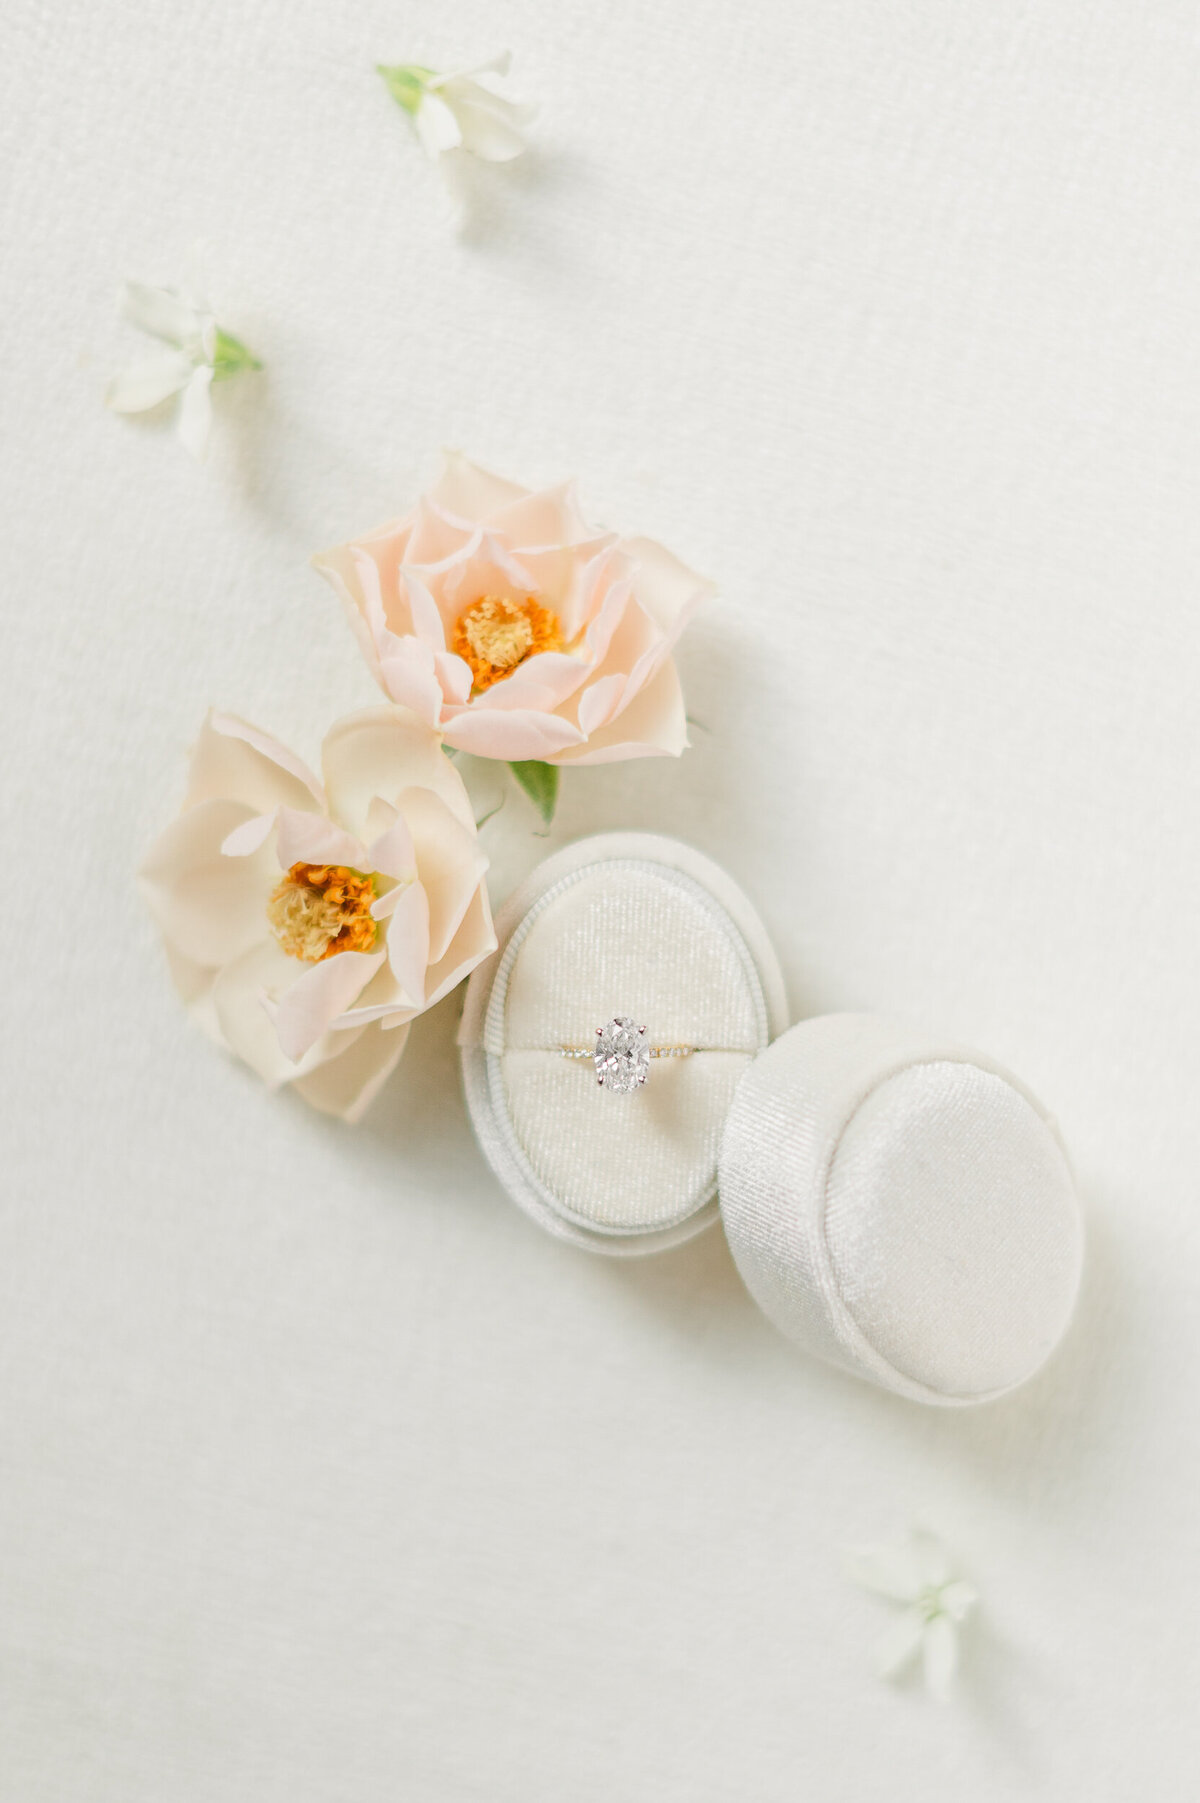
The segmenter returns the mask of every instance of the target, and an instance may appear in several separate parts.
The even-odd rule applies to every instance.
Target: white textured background
[[[1200,40],[1191,4],[813,0],[736,9],[712,0],[129,3],[9,0],[0,21],[4,906],[0,1251],[0,1796],[4,1803],[870,1803],[873,1798],[1189,1803],[1200,1787],[1198,776],[1200,505]],[[466,1131],[445,1006],[420,1026],[386,1099],[356,1134],[267,1095],[185,1026],[130,872],[180,796],[185,748],[210,701],[251,716],[314,756],[325,723],[375,695],[308,553],[406,503],[446,441],[531,482],[577,471],[594,515],[662,539],[719,581],[723,597],[681,651],[697,746],[682,765],[612,767],[571,777],[553,841],[618,825],[676,831],[728,865],[763,909],[787,968],[795,1011],[885,1006],[991,1050],[1053,1102],[1074,1150],[1091,1217],[1090,1264],[1079,1324],[1054,1365],[1019,1398],[968,1416],[927,1414],[802,1361],[753,1311],[718,1236],[634,1270],[591,1261],[544,1239],[501,1199]],[[108,417],[99,398],[111,367],[143,346],[114,317],[119,279],[175,280],[200,239],[220,317],[263,355],[268,374],[219,392],[213,457],[198,470],[163,427]],[[888,1536],[924,1511],[986,1596],[959,1700],[946,1711],[870,1677],[866,1651],[885,1613],[836,1573],[839,1542]],[[511,44],[518,90],[543,102],[536,158],[475,172],[463,222],[371,68],[376,60],[466,61]],[[508,874],[542,853],[531,810],[514,798],[487,834]]]

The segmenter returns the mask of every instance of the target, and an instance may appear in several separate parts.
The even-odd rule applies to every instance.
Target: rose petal
[[[471,706],[479,712],[529,710],[540,713],[554,713],[589,679],[591,666],[580,658],[564,653],[544,652],[531,657],[517,667],[510,676],[495,683],[475,699]]]
[[[444,651],[446,647],[444,626],[434,598],[425,584],[412,568],[406,567],[399,572],[400,593],[407,601],[413,633],[434,651]]]
[[[187,958],[204,967],[217,967],[241,956],[266,933],[266,904],[279,873],[273,853],[265,847],[241,860],[222,857],[220,846],[226,835],[247,820],[247,809],[239,802],[212,799],[187,809],[163,831],[140,869],[140,886],[151,912],[168,942]]]
[[[579,573],[593,545],[536,547],[514,546],[490,529],[487,540],[479,549],[488,561],[479,565],[463,585],[462,605],[483,594],[504,595],[521,601],[529,595],[541,600],[558,618],[564,643],[572,643],[578,635],[581,609],[573,600],[579,588]],[[610,541],[602,539],[593,542],[597,552]]]
[[[444,734],[447,744],[479,756],[507,761],[554,760],[560,754],[583,743],[583,736],[573,724],[554,714],[527,710],[516,711],[480,710],[473,704],[457,712],[448,708]]]
[[[350,546],[350,561],[353,578],[353,596],[377,649],[392,629],[403,635],[411,632],[412,624],[406,597],[400,588],[398,567],[385,573],[366,547]]]
[[[297,1062],[320,1040],[338,1016],[351,1006],[384,962],[386,954],[382,950],[372,953],[349,951],[339,952],[305,968],[303,975],[286,991],[276,1011],[275,1026],[281,1048],[288,1058]]]
[[[349,1124],[357,1124],[381,1089],[403,1053],[408,1035],[407,1025],[386,1032],[374,1024],[355,1037],[345,1051],[325,1061],[311,1073],[294,1081],[293,1088],[310,1105]]]
[[[466,591],[468,598],[474,598],[488,589],[487,571],[491,565],[477,567],[483,541],[483,529],[468,523],[448,522],[460,535],[453,552],[437,562],[409,562],[403,567],[416,573],[434,600],[443,626],[443,635],[452,628],[460,609],[460,592]],[[494,590],[504,579],[494,574],[490,586]]]
[[[243,802],[256,814],[271,812],[279,805],[324,810],[324,799],[317,780],[302,761],[271,736],[230,715],[213,712],[204,723],[192,754],[186,804],[221,796]]]
[[[584,640],[587,660],[597,668],[608,656],[613,639],[619,628],[632,599],[632,589],[628,578],[614,571],[614,559],[606,558],[589,578],[591,590],[582,603],[585,619]]]
[[[434,657],[435,667],[441,687],[444,702],[453,705],[464,705],[469,699],[473,679],[470,667],[461,657],[451,653],[436,653]]]
[[[495,597],[520,601],[536,590],[537,585],[531,573],[514,555],[504,541],[484,528],[477,528],[475,537],[442,566],[423,566],[421,573],[439,609],[447,639],[452,642],[457,621],[464,610],[482,597]]]
[[[407,1001],[418,1011],[426,1006],[426,973],[429,962],[429,902],[422,885],[418,880],[403,889],[393,910],[387,930],[387,953],[391,968]]]
[[[469,567],[471,589],[476,593],[493,593],[523,596],[538,589],[539,585],[531,563],[544,556],[557,559],[561,554],[556,550],[529,553],[529,561],[510,544],[506,535],[488,526],[483,526],[477,552]]]
[[[449,515],[430,497],[421,497],[413,511],[411,535],[400,564],[428,571],[445,567],[463,553],[464,549],[474,541],[476,527],[473,522]]]
[[[368,567],[381,616],[384,612],[384,603],[380,593],[380,577],[378,567],[368,555],[365,543],[352,543],[315,554],[311,560],[312,567],[331,584],[342,603],[344,612],[373,675],[381,681],[378,665],[379,657],[376,636],[368,623],[362,566]]]
[[[297,863],[345,865],[362,872],[368,868],[367,854],[361,841],[337,826],[325,816],[285,808],[280,809],[276,848],[278,863],[285,871]]]
[[[428,931],[427,962],[436,963],[445,955],[487,870],[489,861],[473,829],[468,829],[430,789],[411,789],[399,797],[399,804],[411,833],[419,880],[428,902]]]
[[[687,604],[667,631],[661,632],[656,642],[648,646],[637,659],[630,673],[627,685],[627,700],[631,700],[640,689],[647,685],[673,650],[676,642],[699,603],[698,599],[693,603]]]
[[[624,540],[622,548],[634,562],[633,587],[638,600],[664,630],[669,630],[679,619],[681,614],[690,614],[702,601],[716,593],[715,585],[692,570],[658,542],[648,538],[638,537]]]
[[[371,801],[376,796],[391,800],[413,785],[433,789],[459,818],[473,825],[473,813],[462,780],[442,749],[439,737],[410,711],[386,706],[343,718],[328,732],[321,751],[332,816],[358,834],[365,829]]]
[[[402,988],[386,956],[384,962],[352,1006],[344,1011],[331,1025],[331,1032],[336,1033],[378,1021],[391,1026],[409,1020],[422,1010],[413,1005]],[[393,892],[398,896],[403,895],[404,889]]]
[[[437,663],[438,654],[416,637],[400,638],[389,634],[379,647],[378,676],[385,693],[398,705],[409,709],[424,723],[432,728],[439,724],[444,701],[444,694]]]
[[[688,745],[685,706],[675,665],[668,659],[651,681],[617,717],[586,741],[578,751],[568,750],[551,756],[549,760],[564,765],[593,765],[646,756],[679,756]]]
[[[219,972],[213,986],[212,1001],[223,1038],[231,1050],[245,1062],[272,1088],[308,1073],[334,1050],[340,1055],[342,1042],[316,1043],[298,1063],[290,1059],[282,1049],[272,1016],[292,988],[312,967],[287,955],[270,935]]]
[[[378,894],[370,909],[371,916],[377,922],[389,921],[404,893],[407,883],[397,883]]]
[[[396,807],[377,799],[368,814],[368,829],[375,835],[367,847],[368,868],[401,882],[412,881],[418,874],[417,861],[412,832],[404,816]],[[385,826],[380,823],[387,815],[391,815]],[[415,792],[432,795],[431,790]]]
[[[585,541],[601,539],[611,541],[612,535],[599,533],[585,521],[579,508],[576,483],[569,481],[554,487],[526,494],[495,512],[491,519],[493,525],[504,532],[515,546],[519,548],[577,546]]]
[[[617,672],[591,682],[580,698],[578,708],[578,722],[581,732],[590,737],[611,720],[625,692],[626,678]]]
[[[449,992],[496,949],[497,944],[486,888],[481,884],[473,896],[465,916],[444,957],[426,973],[426,1007],[431,1008]]]
[[[482,521],[493,518],[502,509],[527,495],[530,491],[495,475],[475,464],[456,451],[445,451],[443,467],[430,493],[430,499],[449,514],[463,520]]]
[[[643,658],[664,646],[664,633],[631,594],[612,632],[605,653],[595,662],[595,675],[599,678],[616,672],[628,679]],[[589,651],[593,645],[593,634],[588,634]]]
[[[278,809],[268,813],[251,817],[229,833],[220,845],[221,854],[226,857],[245,857],[251,855],[266,843],[277,824]]]

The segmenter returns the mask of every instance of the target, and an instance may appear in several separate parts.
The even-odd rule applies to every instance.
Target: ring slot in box
[[[717,1161],[724,1122],[741,1076],[787,1021],[782,976],[764,930],[744,897],[717,866],[687,847],[648,835],[615,834],[584,841],[548,859],[496,918],[500,950],[471,976],[460,1038],[473,1126],[505,1189],[544,1227],[579,1244],[616,1254],[652,1252],[688,1239],[716,1218]],[[646,1087],[633,1096],[603,1093],[590,1060],[566,1056],[568,1048],[594,1045],[598,1027],[620,1013],[634,1013],[656,1048],[689,1048],[689,1056],[656,1058]]]

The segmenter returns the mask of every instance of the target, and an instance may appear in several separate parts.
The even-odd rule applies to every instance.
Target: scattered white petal
[[[430,157],[435,159],[444,152],[457,148],[464,143],[458,117],[450,105],[435,93],[426,91],[414,118],[414,124],[422,147]]]
[[[183,444],[197,458],[204,456],[212,417],[211,383],[261,366],[240,341],[221,330],[205,304],[178,291],[132,282],[125,285],[121,310],[132,324],[175,347],[117,373],[108,386],[105,403],[116,412],[129,413],[149,410],[175,394],[183,395],[176,428]]]
[[[499,163],[513,160],[524,152],[526,145],[520,127],[523,121],[521,109],[487,93],[476,85],[459,81],[430,94],[427,105],[439,99],[454,113],[464,149],[482,160]],[[475,88],[473,93],[463,92],[467,88]]]
[[[952,1580],[941,1587],[940,1596],[942,1610],[955,1624],[963,1622],[978,1599],[975,1587],[963,1580]]]
[[[925,1625],[923,1639],[923,1653],[924,1673],[927,1689],[939,1702],[948,1700],[958,1661],[958,1639],[955,1624],[947,1614],[936,1615]]]
[[[199,339],[201,328],[201,313],[194,302],[173,291],[131,281],[125,284],[122,301],[122,310],[126,319],[138,328],[171,344],[181,346]]]
[[[116,412],[133,413],[151,409],[186,387],[193,375],[193,363],[183,351],[175,350],[158,353],[117,373],[110,381],[106,394],[107,405]]]
[[[932,1696],[943,1701],[949,1696],[958,1664],[958,1630],[977,1602],[977,1593],[970,1583],[953,1575],[946,1549],[934,1536],[921,1529],[899,1545],[846,1549],[844,1556],[846,1575],[863,1588],[904,1606],[903,1612],[889,1625],[875,1647],[875,1664],[881,1676],[895,1677],[908,1668],[920,1652],[926,1687]]]
[[[465,70],[439,73],[417,64],[377,66],[396,102],[411,115],[421,145],[434,160],[449,151],[461,149],[488,162],[510,162],[527,148],[522,128],[534,117],[535,107],[505,97],[496,80],[507,73],[510,60],[508,52]]]
[[[202,366],[196,369],[184,391],[177,427],[178,436],[186,449],[197,459],[202,459],[206,451],[212,416],[211,389],[215,371],[209,366]]]

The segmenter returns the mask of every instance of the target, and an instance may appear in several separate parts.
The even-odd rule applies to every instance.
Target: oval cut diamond
[[[617,1016],[598,1032],[596,1046],[593,1056],[599,1084],[618,1093],[629,1093],[646,1082],[650,1058],[650,1049],[646,1042],[644,1026],[639,1028],[630,1017]]]

